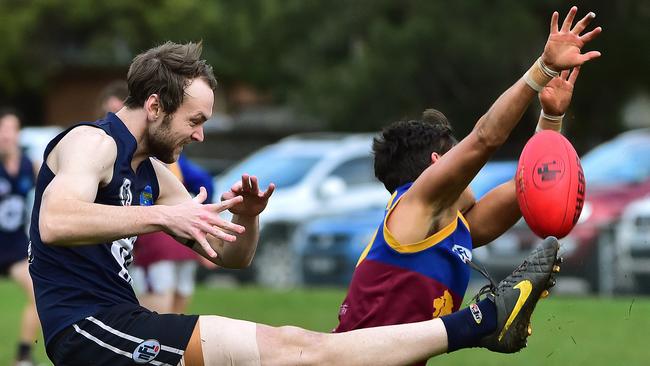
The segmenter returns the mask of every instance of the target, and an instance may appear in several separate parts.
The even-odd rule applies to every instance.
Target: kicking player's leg
[[[444,325],[440,319],[424,322],[356,330],[345,333],[318,333],[291,326],[275,327],[216,316],[200,316],[198,324],[199,334],[194,333],[185,352],[183,366],[194,366],[231,364],[242,365],[320,365],[326,364],[347,365],[396,365],[412,363],[445,352],[447,348],[447,336]],[[410,347],[402,347],[406,343]],[[192,342],[198,339],[202,342]]]
[[[273,327],[215,316],[201,316],[198,323],[201,343],[189,341],[197,346],[186,349],[185,359],[195,358],[200,355],[205,365],[235,364],[242,365],[317,365],[326,364],[349,365],[403,365],[423,360],[448,351],[472,347],[484,347],[497,352],[515,352],[523,348],[530,333],[529,323],[532,312],[537,302],[554,282],[552,274],[559,270],[557,256],[559,246],[555,237],[546,240],[509,276],[497,286],[488,288],[488,298],[469,307],[444,317],[423,322],[363,329],[343,333],[329,334],[308,331],[297,327]],[[186,363],[187,366],[202,366],[202,363],[192,364]]]
[[[480,346],[496,352],[511,353],[520,351],[527,343],[527,337],[533,333],[530,322],[532,313],[539,299],[548,296],[550,287],[555,285],[554,273],[559,272],[562,259],[557,257],[559,246],[558,240],[554,237],[548,237],[535,249],[513,273],[500,282],[496,288],[492,288],[487,295],[489,300],[495,301],[497,315],[497,326],[494,332],[481,340]]]

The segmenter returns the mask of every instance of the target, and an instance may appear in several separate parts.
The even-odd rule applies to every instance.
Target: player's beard
[[[172,115],[166,115],[163,119],[160,126],[156,128],[149,128],[149,134],[148,145],[151,155],[163,162],[169,164],[174,163],[177,157],[175,155],[176,145],[173,138],[171,124]]]

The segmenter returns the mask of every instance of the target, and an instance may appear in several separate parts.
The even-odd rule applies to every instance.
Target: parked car
[[[384,204],[390,195],[374,176],[373,161],[371,153],[372,134],[346,134],[318,133],[291,136],[258,151],[229,170],[215,180],[215,191],[219,194],[227,189],[245,173],[256,175],[259,179],[261,188],[272,182],[276,184],[276,190],[260,218],[260,243],[251,270],[232,272],[242,280],[253,279],[262,285],[279,286],[290,286],[297,281],[295,274],[296,260],[289,248],[289,242],[297,226],[305,220],[320,216],[353,211]]]
[[[614,258],[614,270],[617,276],[615,283],[616,288],[641,292],[646,294],[650,293],[650,196],[646,196],[645,198],[635,201],[627,206],[623,212],[620,222],[616,230],[616,236]]]
[[[344,214],[325,217],[307,221],[297,230],[292,242],[292,249],[299,259],[296,266],[304,283],[310,285],[324,285],[347,286],[351,280],[354,269],[361,253],[370,241],[383,220],[387,198],[382,204],[372,208]],[[516,169],[517,161],[507,161],[503,162],[488,162],[478,174],[470,185],[475,194],[479,198],[492,188],[512,178]]]
[[[472,190],[476,199],[478,200],[493,188],[513,178],[517,169],[518,161],[514,160],[509,160],[505,161],[490,161],[482,168],[469,185]]]
[[[350,281],[360,254],[369,243],[382,220],[384,213],[384,204],[382,206],[335,216],[320,218],[308,221],[297,230],[292,249],[298,258],[298,268],[302,283],[312,285],[334,285],[347,286]]]
[[[576,226],[568,236],[561,240],[561,254],[566,261],[562,268],[562,275],[575,276],[585,280],[592,291],[599,291],[601,286],[601,273],[598,243],[601,234],[608,234],[620,219],[624,208],[631,202],[650,193],[650,129],[640,129],[623,133],[611,140],[600,144],[581,158],[586,181],[587,192],[583,210]],[[513,228],[485,248],[475,251],[475,258],[484,263],[490,271],[496,273],[495,278],[503,277],[510,271],[513,264],[519,262],[541,239],[531,232],[522,219]]]

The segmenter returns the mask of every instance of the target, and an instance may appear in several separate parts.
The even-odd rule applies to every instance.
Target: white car
[[[261,231],[258,250],[252,265],[253,271],[240,272],[240,279],[252,274],[258,283],[271,286],[291,286],[298,280],[295,267],[296,262],[288,245],[294,230],[302,221],[319,216],[341,213],[372,207],[383,207],[390,197],[389,193],[374,176],[373,159],[371,152],[372,134],[351,134],[315,133],[291,136],[259,150],[226,172],[215,180],[215,194],[219,195],[225,191],[245,173],[257,176],[263,190],[271,182],[275,183],[276,189],[260,219]]]
[[[624,210],[619,224],[616,231],[615,251],[616,265],[616,286],[645,293],[650,293],[650,196],[630,203]]]

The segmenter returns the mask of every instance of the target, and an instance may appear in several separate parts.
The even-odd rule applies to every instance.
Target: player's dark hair
[[[443,113],[434,109],[426,109],[420,120],[402,120],[394,123],[384,128],[379,136],[374,138],[372,148],[374,155],[374,163],[375,175],[384,185],[389,192],[394,192],[397,187],[415,180],[431,163],[431,154],[435,152],[441,155],[450,150],[457,142],[452,133],[451,125]]]
[[[202,50],[202,42],[197,43],[177,44],[169,41],[164,44],[148,50],[135,57],[127,73],[128,94],[125,101],[126,106],[133,109],[142,108],[147,98],[153,94],[158,94],[163,111],[168,114],[172,114],[181,106],[184,96],[184,92],[194,78],[201,78],[209,85],[212,90],[216,89],[217,83],[211,66],[204,60],[200,59]]]

